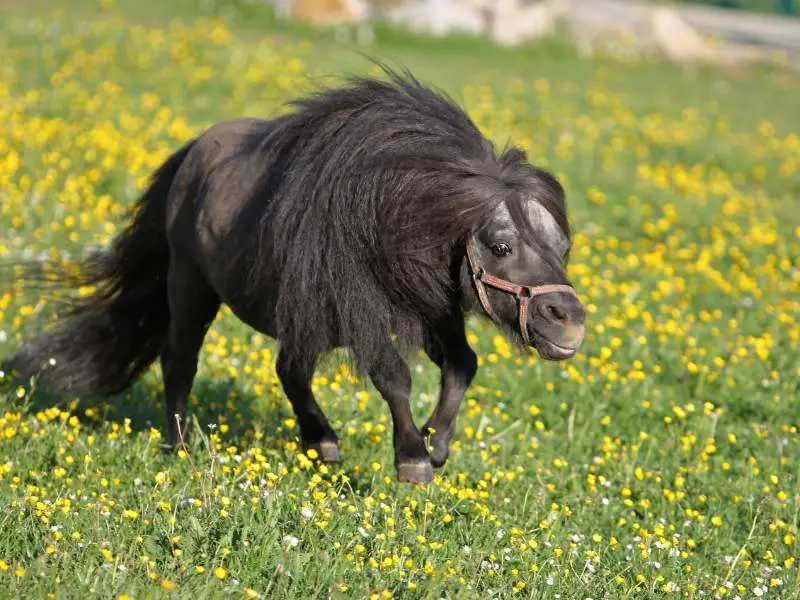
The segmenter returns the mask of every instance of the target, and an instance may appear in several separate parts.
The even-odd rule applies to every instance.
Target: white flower
[[[289,535],[287,535],[282,538],[282,540],[287,546],[291,548],[295,547],[299,544],[299,540],[295,536]]]
[[[469,555],[471,554],[471,550],[470,546],[465,545],[463,548],[463,550],[464,554]]]
[[[763,596],[765,592],[763,588],[759,587],[756,587],[752,589],[755,596],[759,597]]]
[[[301,515],[306,519],[311,519],[313,515],[313,511],[309,508],[304,506],[301,510]]]

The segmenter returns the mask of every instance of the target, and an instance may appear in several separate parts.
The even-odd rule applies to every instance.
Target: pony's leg
[[[290,363],[286,352],[282,349],[279,353],[276,363],[276,371],[286,394],[291,403],[299,425],[302,439],[306,448],[315,450],[323,462],[335,462],[339,460],[338,441],[337,436],[317,402],[311,388],[311,383],[313,376],[313,366],[304,367]]]
[[[196,373],[198,357],[204,338],[219,308],[220,300],[212,288],[206,283],[198,269],[173,260],[170,264],[167,277],[167,283],[170,318],[167,337],[161,351],[161,362],[164,381],[167,408],[168,442],[174,449],[179,439],[179,426],[181,435],[185,430],[188,399]]]
[[[432,414],[423,428],[423,433],[428,436],[431,449],[431,461],[434,467],[442,467],[446,461],[449,453],[449,444],[455,429],[457,415],[465,393],[472,381],[477,370],[477,358],[466,338],[463,319],[448,319],[429,334],[425,346],[426,352],[433,362],[440,367],[440,394],[438,402]]]
[[[395,464],[399,481],[418,483],[427,483],[433,480],[433,471],[423,437],[414,423],[409,403],[409,398],[412,381],[409,369],[391,342],[387,341],[369,371],[370,378],[379,392],[388,403],[393,421],[394,436]]]

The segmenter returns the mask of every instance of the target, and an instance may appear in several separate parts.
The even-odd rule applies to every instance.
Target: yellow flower
[[[217,579],[222,580],[226,579],[227,575],[227,570],[222,567],[218,567],[214,569],[214,575]]]

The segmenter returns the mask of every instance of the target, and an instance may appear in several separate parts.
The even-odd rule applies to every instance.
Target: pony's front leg
[[[409,398],[412,382],[409,368],[388,339],[369,371],[370,377],[376,388],[389,405],[393,421],[394,436],[395,465],[399,482],[428,483],[433,480],[433,471],[423,437],[414,422],[409,403]]]
[[[463,320],[460,316],[447,319],[429,333],[425,346],[426,353],[441,370],[440,381],[440,394],[438,402],[431,416],[423,428],[423,433],[428,436],[431,449],[431,461],[434,467],[444,466],[449,453],[449,444],[455,429],[458,412],[464,396],[477,371],[477,356],[467,342]]]
[[[334,462],[339,461],[338,438],[315,398],[311,386],[313,375],[313,365],[302,366],[291,362],[285,350],[281,348],[276,364],[276,371],[286,394],[291,403],[299,424],[302,440],[305,447],[316,451],[323,462]]]

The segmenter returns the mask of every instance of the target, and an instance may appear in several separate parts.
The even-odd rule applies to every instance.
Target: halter
[[[525,345],[531,345],[527,325],[528,307],[531,299],[535,296],[552,293],[565,292],[577,297],[576,293],[572,286],[561,284],[548,284],[537,286],[528,286],[518,285],[503,279],[488,274],[476,260],[473,237],[471,235],[467,237],[466,252],[471,272],[471,277],[481,304],[485,312],[495,321],[500,321],[491,307],[486,289],[487,285],[515,296],[518,307],[519,330]]]

